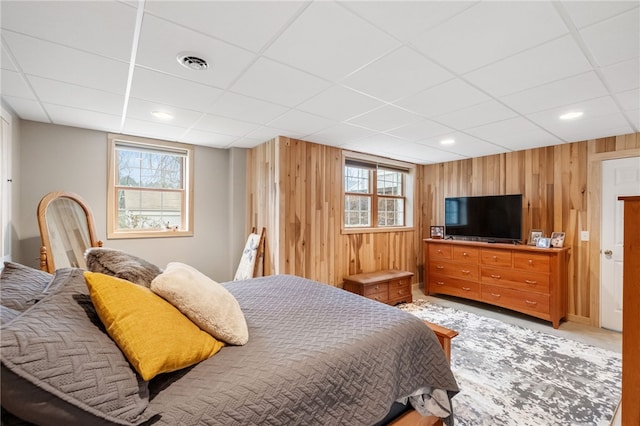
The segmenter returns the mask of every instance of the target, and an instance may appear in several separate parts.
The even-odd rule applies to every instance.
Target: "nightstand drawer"
[[[384,294],[385,298],[388,293],[389,285],[388,283],[378,283],[374,284],[369,284],[364,286],[363,296],[367,297],[371,297],[372,295],[379,294]]]

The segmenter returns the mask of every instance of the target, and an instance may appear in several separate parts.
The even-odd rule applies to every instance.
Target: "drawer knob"
[[[467,292],[472,290],[470,289],[472,288],[466,287],[462,287],[462,290],[467,291]]]
[[[436,269],[442,270],[440,269],[444,269],[444,266],[438,265],[437,264]]]
[[[501,294],[493,293],[491,293],[491,296],[498,298],[501,297]]]
[[[537,305],[538,302],[526,300],[524,301],[529,305],[533,306]]]
[[[528,260],[529,265],[533,265],[533,260],[531,259]]]
[[[470,274],[470,271],[468,270],[461,270],[462,273],[466,275]]]
[[[437,281],[436,284],[441,286],[444,285],[444,282],[440,281]]]
[[[467,252],[463,252],[463,256],[468,256],[468,253]]]
[[[374,289],[377,290],[379,289],[379,285],[376,285]]]
[[[537,281],[531,280],[526,280],[524,281],[528,284],[533,285],[537,284]]]
[[[437,252],[437,253],[442,254],[442,250],[438,249]]]
[[[495,279],[501,279],[501,275],[491,274],[491,277]]]
[[[492,258],[495,262],[497,260],[497,256],[495,255],[493,255]]]

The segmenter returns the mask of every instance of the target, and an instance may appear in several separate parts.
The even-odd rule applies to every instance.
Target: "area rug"
[[[401,309],[423,319],[458,331],[459,335],[453,339],[451,366],[460,388],[460,393],[453,398],[456,426],[500,425],[529,426],[572,425],[609,425],[621,396],[621,354],[537,331],[504,323],[498,320],[443,306],[420,299],[411,304],[398,305]]]

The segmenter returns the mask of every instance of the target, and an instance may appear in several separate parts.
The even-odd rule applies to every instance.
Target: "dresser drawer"
[[[398,280],[394,280],[389,283],[388,297],[390,302],[398,300],[406,300],[410,302],[412,301],[412,296],[411,283],[409,279],[402,279]]]
[[[480,297],[480,284],[477,282],[473,282],[454,278],[447,276],[436,274],[431,274],[429,277],[429,293],[439,293],[452,295],[466,298],[479,299]]]
[[[481,249],[481,263],[484,265],[507,267],[512,267],[512,252],[509,250],[503,250]]]
[[[445,275],[466,280],[479,280],[479,267],[475,264],[469,264],[454,262],[435,261],[430,263],[429,267],[430,273],[435,273],[441,275]]]
[[[445,259],[452,259],[452,246],[444,244],[428,244],[429,258],[430,260]]]
[[[514,253],[514,268],[521,270],[543,272],[549,272],[550,268],[550,259],[549,255],[545,254],[531,253]]]
[[[512,309],[524,312],[529,311],[545,314],[550,313],[550,299],[549,295],[538,293],[528,292],[516,290],[498,286],[483,284],[481,291],[481,299],[486,302]]]
[[[484,266],[481,269],[481,280],[483,284],[497,285],[529,291],[547,294],[550,292],[550,283],[549,274],[519,271],[511,269],[501,268],[496,268]]]
[[[454,246],[453,249],[453,260],[459,261],[467,263],[478,263],[480,256],[480,249],[474,247]]]
[[[370,298],[374,295],[384,295],[384,299],[386,301],[389,287],[389,284],[385,282],[386,283],[378,283],[366,285],[364,287],[363,296]],[[375,299],[378,300],[380,299]]]

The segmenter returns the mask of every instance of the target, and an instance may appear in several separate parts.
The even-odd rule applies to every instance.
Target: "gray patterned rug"
[[[461,391],[453,400],[457,426],[505,425],[526,426],[575,425],[609,425],[621,395],[621,355],[617,353],[544,333],[504,323],[498,320],[483,317],[467,312],[434,304],[424,300],[417,300],[412,304],[402,304],[399,308],[426,320],[456,330],[459,334],[452,342],[452,367]]]

